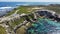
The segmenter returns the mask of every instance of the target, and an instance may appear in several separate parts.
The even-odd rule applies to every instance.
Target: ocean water
[[[8,7],[6,6],[14,7],[18,5],[44,5],[55,4],[60,4],[60,2],[0,2],[0,7]]]
[[[49,4],[60,4],[60,2],[0,2],[0,16],[5,15],[9,9],[11,12],[12,8],[16,7],[16,6],[20,6],[20,5],[49,5]],[[10,10],[11,9],[11,10]]]

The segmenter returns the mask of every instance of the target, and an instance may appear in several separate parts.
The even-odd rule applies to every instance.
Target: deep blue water
[[[43,5],[54,4],[60,4],[60,2],[0,2],[0,7],[5,7],[9,6],[14,7],[17,5]]]

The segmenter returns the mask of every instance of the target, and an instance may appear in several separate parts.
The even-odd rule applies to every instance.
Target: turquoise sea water
[[[53,31],[55,34],[57,33],[58,34],[60,32],[60,22],[56,22],[49,19],[42,19],[42,18],[39,18],[37,19],[38,21],[32,24],[33,27],[32,28],[28,29],[28,32],[30,32],[31,34],[46,34],[46,33],[53,34]],[[55,32],[56,32],[56,33]],[[58,33],[57,32],[58,32]]]

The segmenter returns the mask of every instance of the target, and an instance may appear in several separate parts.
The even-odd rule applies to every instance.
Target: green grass
[[[32,10],[28,9],[32,7],[28,7],[20,6],[21,7],[17,8],[21,10],[16,13],[21,14],[23,13],[28,14],[32,12],[28,12]]]
[[[33,7],[24,6],[20,6],[18,7],[15,9],[14,9],[6,15],[4,16],[7,16],[12,15],[16,10],[20,10],[16,13],[18,14],[22,14],[23,13],[28,14],[32,12],[28,12],[31,10],[28,8],[32,8]]]
[[[0,34],[6,34],[6,33],[5,29],[1,26],[0,27]]]

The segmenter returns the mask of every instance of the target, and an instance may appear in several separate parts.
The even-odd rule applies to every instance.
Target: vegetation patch
[[[17,28],[16,34],[25,34],[26,33],[25,28],[23,25],[22,28],[21,26],[18,30]]]
[[[0,34],[7,34],[5,30],[1,25],[0,28]]]
[[[22,23],[23,23],[24,19],[23,16],[22,18],[15,20],[10,23],[11,26],[14,27],[19,24]]]

